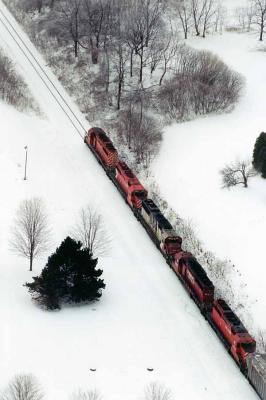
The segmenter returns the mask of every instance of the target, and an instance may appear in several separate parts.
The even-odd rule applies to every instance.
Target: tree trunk
[[[121,98],[122,86],[122,82],[120,78],[119,79],[118,89],[117,100],[117,110],[120,110],[120,102]]]
[[[33,254],[31,254],[30,257],[30,267],[29,271],[32,271],[33,261]]]
[[[163,85],[162,84],[163,79],[167,71],[167,64],[166,59],[164,65],[164,70],[159,82],[159,86]]]
[[[139,82],[142,83],[143,77],[143,47],[142,47],[139,54],[140,60],[140,69],[139,78]]]
[[[263,39],[263,24],[261,24],[260,29],[260,36],[259,40],[262,41]]]
[[[130,54],[130,77],[133,77],[133,49],[131,49]]]
[[[74,49],[75,57],[78,57],[78,41],[76,40],[74,40]]]
[[[106,83],[105,90],[107,94],[109,90],[110,76],[110,69],[109,54],[107,48],[105,48],[106,64],[107,68],[106,69]]]

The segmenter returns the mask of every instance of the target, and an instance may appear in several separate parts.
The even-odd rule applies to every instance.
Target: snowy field
[[[142,399],[145,385],[153,381],[161,382],[172,390],[174,399],[225,400],[254,400],[258,398],[211,330],[132,214],[49,93],[0,24],[1,43],[16,63],[48,119],[41,119],[24,115],[5,105],[0,103],[1,135],[0,160],[0,177],[2,185],[0,200],[0,248],[1,256],[0,279],[0,313],[1,317],[0,344],[0,382],[2,389],[14,374],[21,372],[35,374],[43,385],[47,399],[65,400],[76,388],[89,389],[97,388],[104,398],[109,400]],[[39,196],[46,202],[53,231],[54,248],[69,234],[79,208],[90,202],[95,204],[103,215],[112,237],[112,252],[109,258],[100,260],[99,266],[104,269],[104,277],[107,287],[100,302],[90,305],[64,308],[59,312],[42,311],[32,303],[29,295],[22,285],[31,279],[27,261],[16,257],[9,252],[8,245],[9,230],[17,207],[21,199]],[[167,140],[178,139],[176,127],[166,133],[161,155],[163,159],[162,168],[166,168],[164,151],[167,147]],[[28,179],[24,181],[24,145],[29,147]],[[181,205],[166,185],[164,189],[179,211]],[[33,275],[38,274],[45,263],[45,259],[35,263]],[[182,146],[188,143],[187,139],[193,130],[188,128],[186,136],[183,130]],[[186,163],[185,151],[181,151],[183,158],[173,151],[178,162]],[[207,123],[207,119],[195,122],[199,134],[201,124]],[[216,117],[222,130],[222,118],[234,118],[230,116]],[[176,161],[176,178],[182,180]],[[67,97],[57,81],[53,80],[61,92]],[[185,129],[189,124],[177,126],[179,131]],[[195,178],[195,192],[201,186]],[[183,193],[189,203],[189,191]],[[206,185],[211,190],[214,180]],[[148,367],[154,368],[154,372],[147,372]],[[0,0],[0,9],[5,9]],[[236,126],[230,130],[235,134]],[[97,368],[94,373],[89,368]],[[197,166],[199,172],[204,168]],[[247,242],[242,245],[247,249]]]
[[[259,177],[251,178],[248,189],[236,187],[229,190],[221,189],[220,169],[237,158],[242,159],[251,158],[256,138],[266,127],[265,97],[266,89],[266,52],[256,51],[259,47],[256,34],[223,33],[223,35],[209,37],[205,40],[196,38],[188,41],[193,47],[214,51],[231,67],[245,77],[246,83],[242,98],[232,113],[201,118],[187,123],[175,124],[165,129],[161,151],[153,166],[154,174],[163,195],[174,209],[183,217],[191,220],[206,248],[212,251],[221,258],[231,260],[241,273],[249,297],[244,306],[250,309],[256,325],[265,330],[266,326],[265,308],[266,304],[264,254],[265,248],[266,208],[266,182]]]

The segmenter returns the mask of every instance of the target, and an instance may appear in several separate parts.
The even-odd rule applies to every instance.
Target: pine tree
[[[60,304],[72,302],[78,303],[84,301],[91,301],[98,300],[102,294],[101,290],[105,288],[104,280],[98,278],[102,275],[102,270],[96,268],[98,260],[94,258],[88,249],[82,249],[82,242],[77,242],[68,236],[56,250],[56,252],[49,257],[47,263],[40,276],[33,278],[33,282],[25,284],[32,296],[39,304],[43,305],[48,309],[53,309],[60,308]]]
[[[256,170],[261,173],[264,178],[266,178],[266,133],[262,132],[256,140],[253,153],[253,165]]]

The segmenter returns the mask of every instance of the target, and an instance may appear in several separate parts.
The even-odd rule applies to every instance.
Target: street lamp
[[[25,163],[24,176],[24,180],[28,179],[27,178],[27,157],[28,147],[26,146],[24,147],[25,151]]]

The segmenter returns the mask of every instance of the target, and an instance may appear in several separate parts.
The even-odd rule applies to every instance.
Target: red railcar
[[[256,346],[256,342],[248,332],[239,319],[234,313],[224,300],[220,299],[214,301],[213,306],[210,317],[218,334],[220,335],[233,357],[240,366],[242,370],[247,370],[247,365],[246,361],[248,354],[255,352]]]
[[[174,255],[174,258],[172,262],[172,267],[177,274],[183,282],[191,295],[200,308],[204,312],[210,310],[214,299],[214,286],[208,277],[206,273],[202,267],[191,253],[180,251]]]
[[[108,138],[104,131],[100,128],[95,127],[90,129],[84,139],[84,142],[88,144],[88,145],[94,152],[105,168],[114,168],[118,161],[118,155],[117,151],[113,145],[112,141]]]
[[[142,202],[147,196],[147,191],[142,185],[134,174],[125,162],[120,161],[115,165],[116,173],[115,178],[120,188],[124,194],[126,198],[129,205],[134,208],[140,209],[142,206]]]

